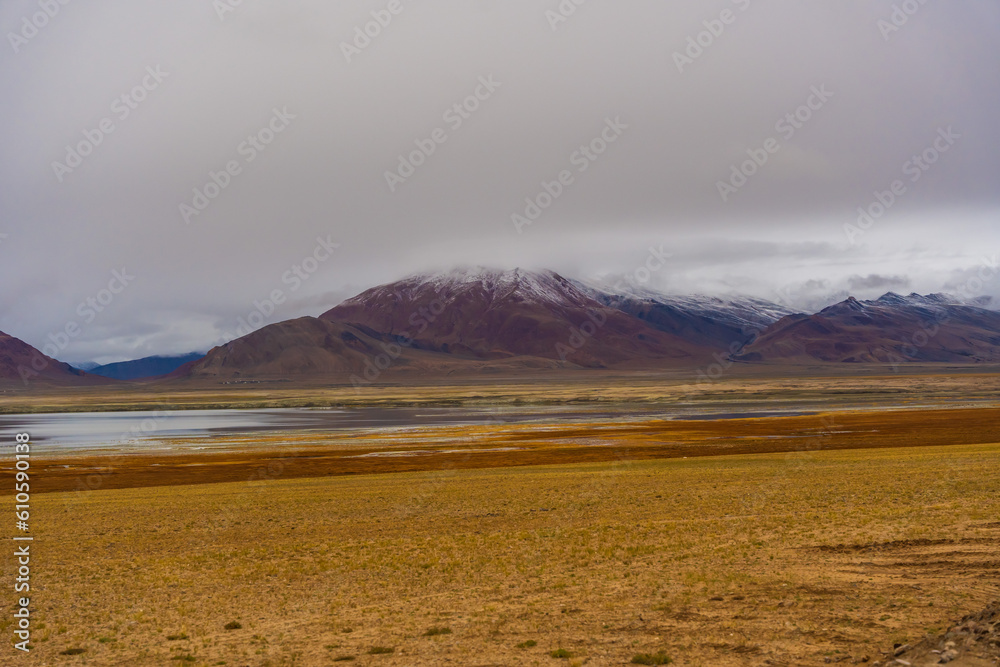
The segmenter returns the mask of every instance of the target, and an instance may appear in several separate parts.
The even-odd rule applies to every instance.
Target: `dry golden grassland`
[[[823,451],[293,479],[232,483],[43,494],[33,497],[35,636],[32,664],[189,665],[361,665],[626,665],[637,656],[669,656],[677,665],[817,665],[829,659],[885,661],[882,651],[946,629],[953,620],[998,596],[1000,544],[1000,443],[933,447]]]

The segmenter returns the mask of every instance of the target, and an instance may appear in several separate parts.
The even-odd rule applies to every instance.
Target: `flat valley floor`
[[[946,652],[953,666],[997,665],[1000,645],[1000,378],[996,375],[936,371],[906,375],[801,378],[741,377],[703,387],[643,376],[607,381],[381,388],[360,397],[348,388],[135,391],[132,395],[0,396],[0,411],[21,412],[57,404],[234,405],[462,404],[510,408],[561,402],[604,412],[615,405],[700,406],[716,418],[695,420],[642,419],[436,427],[336,434],[231,436],[203,451],[179,441],[170,454],[39,455],[33,459],[32,534],[33,653],[17,664],[158,665],[610,665],[649,664],[706,665],[936,664]],[[14,559],[5,555],[2,585],[10,592]],[[0,631],[11,637],[10,613],[1,614]]]

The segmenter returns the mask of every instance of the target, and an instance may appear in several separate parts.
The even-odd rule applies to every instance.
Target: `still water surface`
[[[15,415],[0,415],[0,443],[13,442],[15,433],[26,432],[31,435],[34,451],[70,451],[100,448],[135,449],[169,438],[207,438],[264,432],[296,432],[389,429],[441,425],[520,423],[535,421],[558,422],[591,420],[656,419],[709,419],[759,417],[781,414],[809,414],[802,412],[754,412],[738,413],[651,409],[647,407],[630,406],[612,410],[606,409],[591,411],[577,407],[514,409],[503,410],[467,408],[364,408],[344,410],[303,408],[55,413]]]
[[[365,408],[348,410],[291,408],[275,409],[146,411],[0,415],[0,442],[13,442],[15,433],[26,432],[31,435],[34,451],[60,451],[142,445],[143,441],[171,438],[192,438],[267,432],[323,431],[398,428],[438,425],[517,423],[541,419],[567,420],[589,418],[608,418],[622,415],[613,412],[586,413],[579,410],[499,413],[494,410],[479,410],[468,408]]]

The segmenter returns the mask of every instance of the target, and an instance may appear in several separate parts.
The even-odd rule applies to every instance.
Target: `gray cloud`
[[[580,277],[633,270],[653,243],[671,248],[675,258],[656,278],[668,291],[746,292],[770,298],[820,279],[827,288],[803,287],[810,303],[850,289],[851,276],[912,275],[912,290],[934,292],[1000,246],[998,82],[1000,6],[989,0],[927,4],[886,39],[877,22],[891,16],[893,2],[588,2],[553,30],[545,13],[559,2],[438,0],[409,3],[348,63],[342,48],[387,2],[244,2],[221,18],[205,0],[152,4],[110,0],[67,4],[15,52],[11,39],[38,10],[36,1],[18,0],[0,4],[6,52],[0,62],[0,141],[0,322],[0,329],[39,345],[74,320],[82,325],[61,356],[71,361],[202,350],[230,332],[276,289],[288,297],[273,318],[319,313],[354,291],[419,270],[463,264],[546,267]],[[111,271],[125,266],[137,279],[89,324],[77,312],[78,305],[104,288]],[[294,291],[282,277],[328,235],[341,247]],[[391,193],[384,176],[439,129],[447,138]],[[727,8],[735,20],[680,73],[674,58]],[[519,234],[511,220],[567,170],[574,180]],[[581,172],[579,154],[616,117],[628,128]],[[948,126],[961,137],[924,170],[912,165]],[[763,150],[768,157],[724,203],[718,187]],[[454,113],[490,75],[501,84],[455,127]],[[101,140],[71,173],[52,167],[89,136]],[[888,193],[894,200],[858,234],[847,228]],[[179,206],[208,204],[186,224]],[[833,94],[820,105],[813,90],[824,87]],[[294,117],[272,126],[275,109]],[[788,137],[788,113],[798,125]]]
[[[848,280],[848,284],[852,290],[889,290],[906,289],[910,284],[910,279],[905,276],[884,276],[876,274],[870,274],[867,276],[851,276]]]

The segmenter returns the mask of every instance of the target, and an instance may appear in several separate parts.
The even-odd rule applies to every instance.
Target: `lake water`
[[[557,422],[612,419],[716,419],[808,414],[803,412],[717,413],[688,410],[666,412],[661,410],[632,406],[615,410],[587,411],[583,409],[565,407],[498,410],[467,408],[364,408],[347,410],[298,408],[278,409],[145,411],[0,415],[0,442],[13,443],[15,433],[26,432],[31,435],[34,451],[75,451],[93,449],[140,449],[160,439],[175,438],[207,438],[245,434],[260,432],[289,432],[387,429],[443,425],[522,423],[534,421]]]
[[[13,442],[15,433],[26,432],[31,435],[34,451],[57,451],[135,447],[146,441],[169,438],[193,438],[256,432],[323,431],[399,428],[438,425],[517,423],[535,420],[571,420],[620,417],[622,413],[572,411],[560,410],[501,413],[495,410],[479,410],[467,408],[366,408],[349,410],[293,408],[285,409],[201,410],[22,414],[0,415],[0,442]]]

